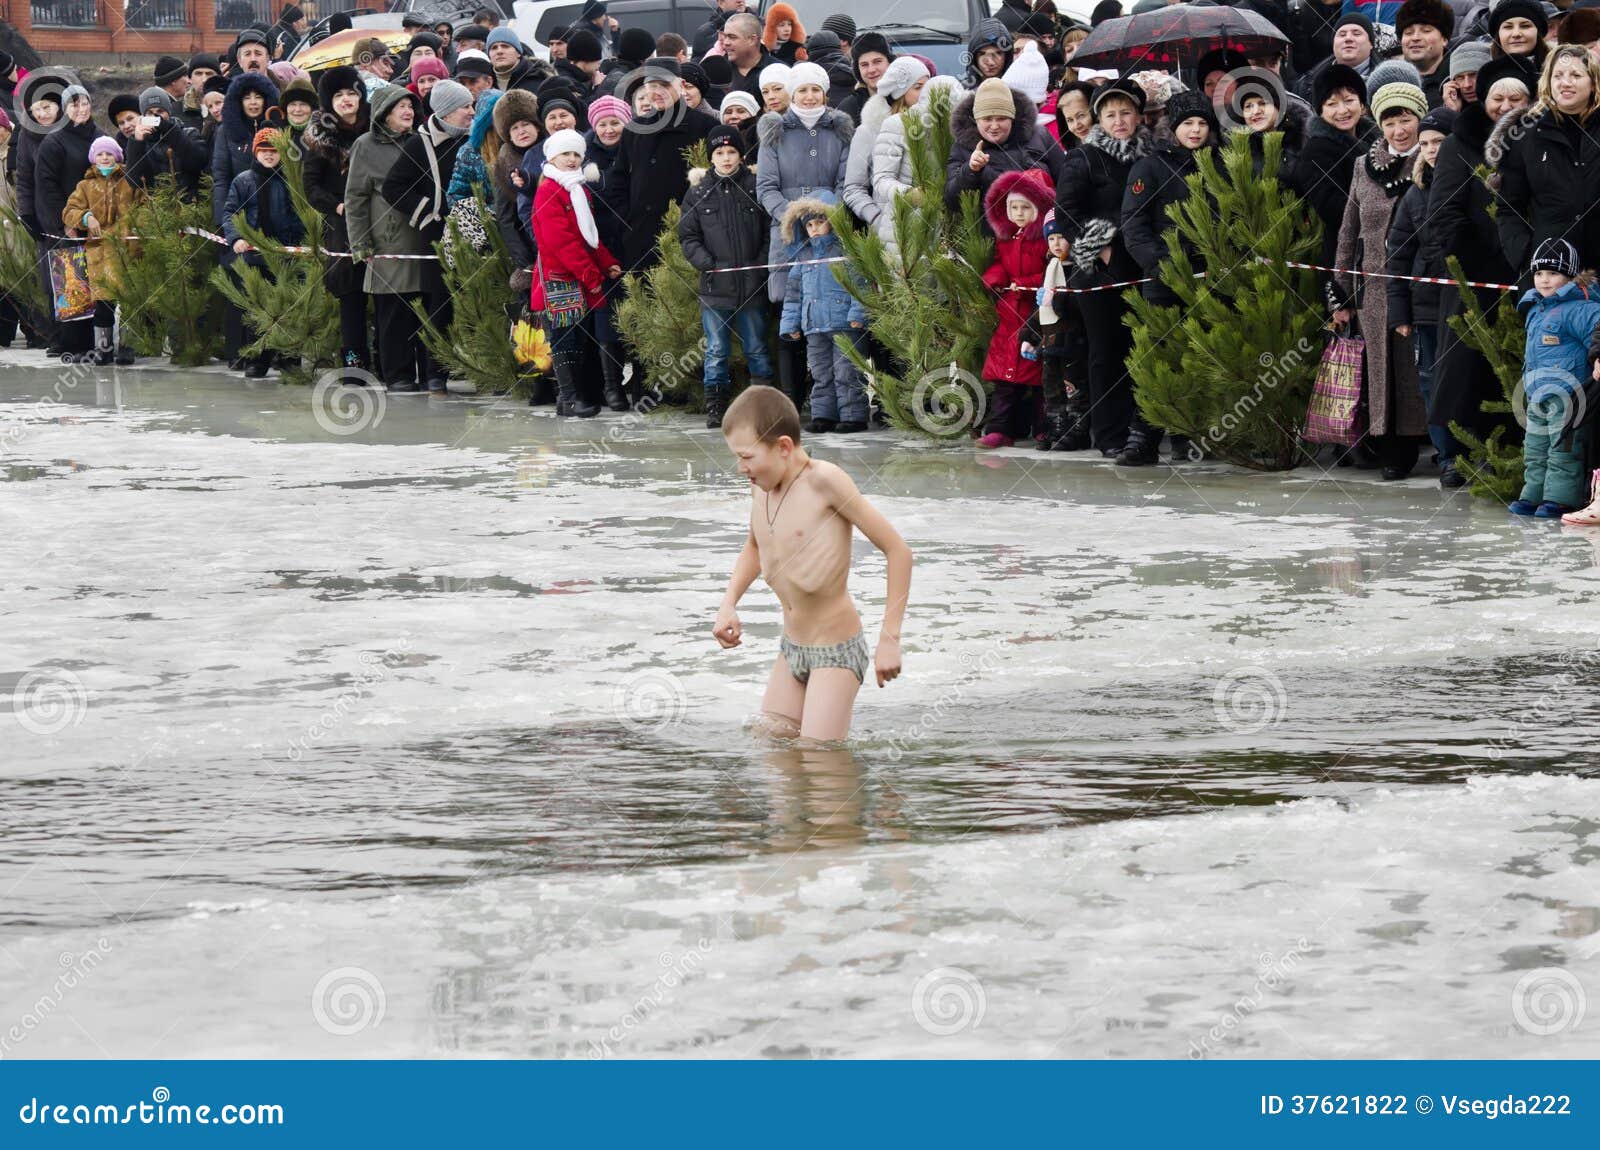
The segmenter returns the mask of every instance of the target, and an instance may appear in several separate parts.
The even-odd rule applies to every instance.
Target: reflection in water
[[[858,846],[868,840],[865,818],[867,802],[865,768],[852,750],[837,744],[818,744],[798,740],[770,747],[764,758],[778,785],[770,817],[774,832],[768,840],[773,851],[787,853],[803,850]]]

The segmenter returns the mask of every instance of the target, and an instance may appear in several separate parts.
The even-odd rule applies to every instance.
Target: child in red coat
[[[998,323],[983,365],[982,378],[992,385],[992,405],[979,446],[991,448],[1011,446],[1015,440],[1030,437],[1042,423],[1041,369],[1037,358],[1025,358],[1021,352],[1022,333],[1033,312],[1036,289],[1040,286],[1050,256],[1043,230],[1043,217],[1056,197],[1048,174],[1040,170],[1004,172],[991,186],[984,201],[985,215],[996,237],[994,262],[984,274],[984,281],[997,295]]]
[[[585,346],[595,340],[594,311],[605,303],[604,280],[621,276],[620,263],[600,241],[589,191],[582,168],[586,145],[583,136],[570,129],[555,132],[542,143],[545,162],[531,211],[531,230],[538,251],[529,307],[536,313],[546,311],[552,338],[552,359],[558,387],[557,415],[593,417],[600,408],[581,399],[576,376]]]

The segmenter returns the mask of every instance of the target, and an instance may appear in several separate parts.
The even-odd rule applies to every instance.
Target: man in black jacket
[[[1402,57],[1416,67],[1422,78],[1422,85],[1430,110],[1444,105],[1443,87],[1449,76],[1449,69],[1445,62],[1446,51],[1455,25],[1454,13],[1444,0],[1405,0],[1396,14],[1395,30],[1400,42]]]
[[[805,43],[809,60],[824,68],[829,78],[828,106],[836,108],[854,91],[856,81],[855,73],[849,58],[844,54],[840,39],[836,33],[829,31],[819,31],[811,34]]]
[[[659,261],[658,237],[668,206],[680,202],[688,188],[688,164],[683,150],[704,139],[719,122],[705,112],[689,108],[683,101],[678,61],[663,56],[647,60],[645,77],[640,82],[658,110],[635,116],[628,131],[623,136],[603,192],[606,208],[615,215],[623,232],[621,259],[624,271],[643,271]],[[631,103],[633,93],[617,93]]]
[[[725,54],[733,68],[733,76],[729,89],[743,91],[762,102],[758,76],[764,67],[779,61],[761,44],[762,24],[756,17],[747,13],[738,13],[729,17],[722,28],[721,39]]]
[[[717,43],[724,25],[730,17],[745,11],[745,0],[717,0],[716,6],[709,19],[697,28],[691,39],[692,58],[701,61]]]
[[[126,151],[126,174],[131,183],[148,191],[153,190],[160,176],[171,174],[184,200],[197,200],[201,181],[210,160],[210,151],[201,141],[198,133],[185,125],[175,116],[175,106],[169,95],[160,88],[151,86],[139,95],[140,122],[133,129]],[[159,123],[150,128],[144,124],[144,117],[154,117]]]
[[[303,9],[292,3],[286,3],[281,10],[278,22],[271,28],[268,47],[273,60],[287,59],[307,30],[308,22]]]

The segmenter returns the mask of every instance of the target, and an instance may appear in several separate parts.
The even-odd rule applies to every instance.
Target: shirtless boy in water
[[[723,435],[753,487],[749,531],[713,626],[714,637],[724,649],[742,643],[736,605],[759,573],[777,594],[783,610],[782,650],[772,669],[762,704],[764,732],[780,737],[835,741],[848,735],[854,701],[871,661],[880,688],[901,673],[900,632],[910,586],[912,552],[895,528],[861,494],[847,473],[832,463],[811,459],[800,445],[799,413],[787,396],[773,387],[751,386],[728,407],[722,423]],[[875,655],[869,656],[860,618],[847,590],[852,534],[856,527],[887,557],[887,603]]]

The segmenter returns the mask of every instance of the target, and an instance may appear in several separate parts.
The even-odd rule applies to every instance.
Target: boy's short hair
[[[782,391],[774,387],[763,385],[754,385],[746,388],[729,406],[723,417],[722,428],[725,435],[731,430],[748,426],[754,431],[760,443],[774,445],[780,437],[787,436],[798,446],[801,439],[801,429],[798,411],[789,397]]]
[[[675,57],[688,48],[688,43],[682,36],[675,33],[667,32],[657,38],[655,49],[655,55],[664,57],[668,56]]]

